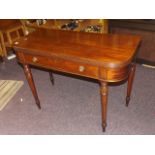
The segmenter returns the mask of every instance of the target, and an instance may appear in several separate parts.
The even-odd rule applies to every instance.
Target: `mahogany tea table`
[[[13,47],[16,53],[18,61],[23,65],[24,71],[28,82],[33,94],[36,103],[39,108],[41,108],[30,67],[31,65],[39,67],[77,75],[94,79],[97,79],[100,83],[101,102],[102,108],[102,126],[104,132],[107,126],[106,117],[107,113],[108,87],[108,82],[118,82],[127,79],[128,81],[126,101],[126,107],[129,104],[132,86],[135,70],[136,65],[134,59],[135,61],[138,46],[139,46],[141,40],[141,36],[114,34],[106,34],[90,33],[69,31],[57,30],[39,29],[29,35],[19,39],[14,43]],[[53,82],[52,72],[50,73],[52,82]]]

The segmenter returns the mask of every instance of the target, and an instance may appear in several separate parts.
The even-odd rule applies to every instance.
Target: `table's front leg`
[[[102,125],[103,131],[104,133],[107,125],[106,119],[107,115],[107,109],[108,95],[108,83],[106,82],[101,81],[100,91],[101,93],[101,98],[102,112]]]
[[[41,108],[40,103],[36,89],[33,78],[29,65],[24,64],[24,66],[23,64],[25,74],[30,87],[34,97],[37,105],[40,110]]]

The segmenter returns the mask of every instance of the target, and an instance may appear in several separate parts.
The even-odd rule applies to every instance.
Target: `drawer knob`
[[[39,61],[38,60],[37,57],[33,57],[32,61],[35,62]]]
[[[85,68],[84,66],[79,66],[79,71],[82,72],[86,69]]]

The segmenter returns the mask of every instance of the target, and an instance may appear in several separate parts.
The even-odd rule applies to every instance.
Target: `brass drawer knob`
[[[37,57],[33,57],[32,61],[35,62],[39,61],[38,60],[38,58]]]
[[[18,45],[20,43],[16,41],[16,42],[13,43],[16,45]]]
[[[86,69],[85,68],[84,66],[79,66],[79,71],[82,72]]]

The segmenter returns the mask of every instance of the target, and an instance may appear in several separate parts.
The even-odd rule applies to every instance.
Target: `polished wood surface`
[[[126,66],[132,59],[134,55],[137,48],[138,42],[139,44],[140,39],[138,36],[126,35],[114,35],[100,34],[96,34],[80,32],[75,32],[56,30],[47,30],[43,29],[45,30],[39,30],[29,35],[29,37],[21,39],[18,45],[14,45],[15,50],[16,49],[21,50],[25,53],[32,53],[30,52],[36,53],[41,56],[57,56],[65,58],[70,58],[71,56],[72,60],[77,60],[77,58],[82,62],[86,62],[90,63],[94,65],[99,65],[105,67],[115,68],[122,67]]]
[[[147,19],[146,20],[142,19],[122,19],[120,20],[117,19],[113,20],[109,20],[109,23],[110,33],[124,34],[139,35],[142,37],[141,45],[138,52],[136,61],[139,63],[155,66],[155,48],[154,43],[155,45],[155,20],[151,20]]]
[[[141,39],[139,36],[125,35],[98,34],[92,33],[76,32],[57,30],[51,30],[40,29],[26,37],[20,39],[14,43],[14,49],[16,52],[18,60],[23,64],[26,76],[32,91],[36,100],[37,105],[40,105],[37,93],[35,87],[31,72],[29,66],[32,65],[63,72],[81,76],[88,77],[99,80],[101,85],[101,89],[100,90],[101,94],[102,112],[102,126],[104,132],[107,125],[106,118],[107,109],[108,91],[108,82],[115,82],[123,80],[129,77],[127,98],[130,98],[131,92],[131,87],[133,80],[134,75],[132,70],[133,68],[133,64],[132,62],[136,55],[136,52]],[[53,78],[51,75],[51,81]]]

